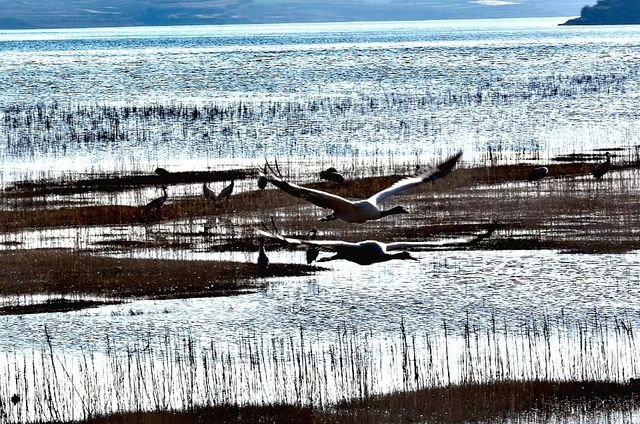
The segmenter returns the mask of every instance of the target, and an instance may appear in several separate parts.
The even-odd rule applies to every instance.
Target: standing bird
[[[166,177],[170,176],[171,173],[165,169],[160,167],[157,167],[154,172],[159,176],[162,177]]]
[[[337,183],[344,183],[345,181],[344,177],[340,174],[338,172],[335,167],[331,167],[319,173],[321,179],[332,182]]]
[[[230,184],[222,189],[218,197],[219,200],[226,199],[228,200],[231,195],[233,191],[234,185],[234,181],[232,180]]]
[[[264,190],[266,188],[268,181],[266,176],[267,172],[267,165],[265,164],[257,183],[258,187],[260,190]]]
[[[310,264],[316,260],[318,256],[320,251],[317,247],[311,245],[307,248],[306,255],[306,260],[307,264]],[[317,235],[317,231],[316,229],[312,229],[308,234],[308,238],[311,240],[315,240],[315,239]]]
[[[152,200],[152,201],[145,205],[144,209],[146,214],[153,212],[158,213],[166,201],[168,196],[167,191],[167,186],[162,186],[163,195],[159,197]]]
[[[215,192],[208,187],[207,187],[206,183],[203,183],[203,197],[208,200],[216,201],[217,199]]]
[[[281,235],[261,230],[257,230],[261,235],[279,240],[288,244],[310,246],[321,250],[335,252],[334,256],[321,258],[317,262],[324,262],[343,259],[349,261],[362,265],[370,265],[376,263],[397,259],[402,260],[412,260],[417,261],[418,259],[410,255],[406,249],[433,249],[451,247],[469,246],[474,244],[477,238],[471,239],[461,239],[427,242],[399,242],[386,244],[377,241],[369,240],[356,243],[336,240],[304,240],[284,237]],[[397,251],[402,250],[400,253],[387,253],[390,251]]]
[[[370,220],[376,220],[391,215],[409,213],[403,206],[397,206],[387,210],[379,209],[383,202],[390,197],[426,182],[431,181],[444,177],[452,171],[462,154],[460,152],[445,161],[417,176],[405,178],[385,189],[364,200],[350,201],[339,196],[322,191],[303,187],[284,181],[280,176],[268,178],[269,182],[289,194],[306,200],[317,206],[335,211],[330,215],[321,219],[322,222],[337,219],[353,223],[363,223]]]
[[[262,276],[263,275],[265,274],[269,265],[269,260],[266,254],[266,252],[264,246],[264,238],[260,237],[260,245],[257,263],[259,272]]]
[[[592,175],[593,175],[595,179],[600,180],[604,174],[606,174],[611,168],[610,154],[611,153],[607,152],[605,154],[606,158],[605,162],[598,164],[593,170]]]
[[[541,166],[542,167],[537,167],[532,170],[527,174],[526,179],[530,182],[538,181],[539,180],[545,177],[548,173],[549,172],[547,167]]]

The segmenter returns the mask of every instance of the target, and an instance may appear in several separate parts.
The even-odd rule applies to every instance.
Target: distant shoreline
[[[184,27],[199,27],[214,26],[219,27],[265,25],[320,25],[324,24],[331,25],[376,23],[380,24],[398,22],[408,22],[412,23],[425,22],[445,22],[468,21],[498,21],[544,19],[558,19],[559,22],[568,18],[569,16],[545,15],[543,16],[523,16],[501,17],[489,17],[485,18],[473,17],[466,18],[416,19],[364,20],[346,20],[324,21],[289,21],[267,22],[215,22],[193,23],[144,24],[134,23],[129,24],[97,25],[57,26],[3,26],[3,22],[0,18],[0,31],[48,31],[65,30],[114,29],[118,28],[129,29],[146,27],[155,28]],[[557,25],[564,25],[562,22]]]
[[[598,0],[596,4],[591,6],[584,6],[581,11],[580,16],[569,20],[560,25],[570,26],[575,25],[635,25],[640,24],[640,6],[637,0]]]

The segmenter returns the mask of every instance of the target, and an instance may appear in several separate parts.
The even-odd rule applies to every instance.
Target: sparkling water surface
[[[490,150],[498,162],[544,162],[560,154],[619,148],[623,157],[635,160],[640,139],[640,27],[556,27],[560,19],[549,19],[289,25],[262,25],[23,31],[0,31],[0,159],[0,183],[7,185],[25,178],[61,178],[89,172],[150,172],[158,165],[174,171],[241,167],[260,163],[265,156],[286,158],[291,168],[302,162],[317,167],[338,163],[352,171],[369,164],[387,169],[410,162],[429,162],[457,149],[465,149],[464,166],[483,161]],[[138,301],[76,312],[0,317],[0,352],[13,352],[19,356],[45,345],[45,325],[56,349],[69,355],[90,349],[102,349],[107,336],[117,343],[136,344],[142,338],[188,333],[197,340],[234,344],[243,336],[279,337],[306,332],[322,343],[332,343],[338,328],[353,327],[384,337],[397,338],[401,325],[412,334],[440,333],[445,322],[458,337],[467,320],[485,328],[495,321],[511,324],[550,317],[588,324],[597,316],[638,324],[640,268],[638,253],[593,255],[526,250],[518,251],[419,252],[420,263],[396,261],[364,267],[339,262],[311,277],[269,280],[266,289],[235,297]],[[212,254],[196,253],[196,259],[253,260],[256,253]],[[117,121],[117,136],[111,139],[85,140],[77,134],[113,131]],[[146,115],[140,110],[156,108],[187,110],[189,114],[161,118],[155,110]],[[273,261],[303,261],[303,253],[269,252]],[[51,118],[52,128],[45,128],[46,115]],[[191,114],[194,108],[211,114]],[[172,252],[154,252],[158,256],[170,256]]]

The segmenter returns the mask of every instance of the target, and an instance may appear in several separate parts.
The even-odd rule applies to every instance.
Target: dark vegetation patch
[[[210,182],[246,179],[257,175],[257,171],[249,169],[234,169],[221,171],[202,171],[172,172],[162,175],[149,174],[133,175],[98,175],[76,180],[53,180],[27,181],[17,182],[4,190],[9,197],[25,197],[49,195],[66,195],[95,192],[118,192],[141,187]]]
[[[106,301],[74,299],[57,298],[53,299],[49,299],[42,303],[25,304],[21,304],[5,306],[0,306],[0,315],[18,315],[61,312],[67,312],[97,307],[122,303],[119,301]]]
[[[259,272],[256,264],[232,262],[117,258],[96,256],[62,250],[26,250],[0,253],[0,296],[43,294],[68,296],[73,295],[103,296],[117,299],[135,297],[156,298],[203,297],[244,292],[248,289],[256,289],[264,285],[264,280],[258,278]],[[261,277],[277,277],[309,275],[322,268],[304,265],[270,264],[268,271]]]
[[[135,423],[139,424],[172,423],[190,424],[195,423],[328,423],[345,424],[368,423],[463,423],[514,417],[526,412],[569,414],[580,411],[591,412],[628,408],[638,403],[639,387],[635,385],[610,382],[583,381],[565,382],[543,381],[504,381],[495,383],[458,385],[377,396],[368,396],[363,399],[346,402],[329,409],[316,409],[309,407],[285,405],[234,406],[219,406],[199,407],[186,411],[163,411],[120,413],[102,417],[97,417],[81,422],[88,424],[106,424]]]

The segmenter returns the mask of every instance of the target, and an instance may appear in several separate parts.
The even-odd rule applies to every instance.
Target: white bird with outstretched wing
[[[347,222],[362,223],[372,220],[376,220],[386,216],[408,212],[404,207],[399,206],[386,210],[380,209],[382,203],[388,198],[426,182],[442,178],[451,172],[462,155],[462,151],[425,172],[413,177],[405,178],[385,189],[364,200],[351,201],[337,195],[314,189],[304,187],[285,181],[280,177],[271,176],[266,179],[280,189],[291,195],[308,201],[317,206],[335,211],[330,215],[320,220],[324,221],[339,219]]]

